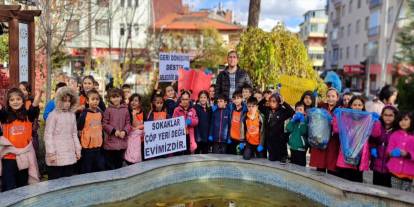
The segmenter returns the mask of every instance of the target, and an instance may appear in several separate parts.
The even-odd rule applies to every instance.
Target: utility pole
[[[87,58],[85,66],[89,69],[91,69],[92,65],[92,13],[92,0],[88,0],[88,53]],[[97,26],[99,25],[94,25]]]

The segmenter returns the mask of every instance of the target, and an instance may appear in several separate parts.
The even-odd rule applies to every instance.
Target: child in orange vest
[[[24,94],[19,88],[11,88],[7,94],[7,98],[6,107],[0,106],[0,121],[2,125],[3,135],[13,146],[15,148],[19,149],[26,148],[30,145],[32,145],[32,122],[39,117],[39,104],[41,93],[37,93],[33,103],[26,110]],[[29,176],[29,169],[19,169],[18,161],[15,154],[8,153],[8,154],[1,155],[1,162],[2,170],[1,174],[2,182],[2,192],[24,186],[28,184]]]
[[[80,173],[88,173],[101,171],[105,170],[105,165],[103,156],[101,152],[101,148],[103,143],[103,125],[102,127],[103,114],[98,105],[99,105],[100,99],[99,92],[94,89],[90,89],[86,94],[88,107],[83,110],[78,120],[77,125],[80,132],[80,142],[82,147],[81,154],[82,158],[80,164]]]
[[[251,97],[247,99],[247,103],[248,111],[242,119],[241,136],[240,150],[244,150],[243,153],[243,158],[248,161],[252,156],[258,158],[264,158],[264,148],[265,142],[263,117],[258,110],[258,101],[255,97]]]
[[[241,92],[240,91],[236,91],[232,96],[233,100],[233,103],[229,104],[229,107],[231,112],[230,135],[230,139],[228,139],[228,143],[227,152],[229,154],[237,155],[237,148],[240,143],[241,134],[240,134],[242,123],[241,123],[242,118],[245,114],[247,112],[247,108],[244,102],[243,101],[243,96]]]
[[[79,105],[78,112],[84,111],[83,110],[83,109],[88,108],[87,97],[87,92],[90,90],[94,89],[94,83],[96,82],[93,76],[91,75],[87,75],[89,76],[85,76],[82,81],[82,86],[79,97]],[[105,111],[106,109],[106,107],[101,97],[100,98],[100,99],[98,107],[99,107],[101,111]]]
[[[160,92],[154,92],[154,93],[151,100],[152,102],[151,106],[151,110],[148,114],[147,120],[150,121],[160,120],[165,119],[171,118],[167,113],[167,111],[163,96],[162,95]]]

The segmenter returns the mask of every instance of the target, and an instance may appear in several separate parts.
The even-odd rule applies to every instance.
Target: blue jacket
[[[43,116],[43,119],[46,121],[49,114],[49,113],[53,111],[55,107],[55,102],[54,100],[50,100],[46,105]]]
[[[227,140],[230,139],[230,130],[231,116],[231,112],[229,108],[228,107],[224,109],[218,109],[212,113],[211,123],[210,128],[210,134],[213,138],[213,141],[216,142],[223,143],[227,143]]]
[[[196,112],[199,120],[198,124],[195,130],[196,140],[196,142],[208,142],[208,138],[209,134],[210,126],[212,112],[210,107],[207,107],[205,111],[204,109],[201,105],[197,104],[195,107]]]

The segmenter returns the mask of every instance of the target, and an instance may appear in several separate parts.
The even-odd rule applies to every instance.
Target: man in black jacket
[[[215,95],[216,99],[219,95],[223,95],[229,99],[227,100],[231,100],[232,94],[236,91],[241,90],[244,85],[248,85],[252,87],[252,83],[250,78],[246,72],[238,66],[238,56],[236,51],[233,50],[228,53],[227,59],[228,61],[228,65],[224,71],[220,72],[217,77],[215,89]]]

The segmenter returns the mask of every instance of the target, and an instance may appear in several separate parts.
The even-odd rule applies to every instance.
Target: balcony
[[[370,0],[370,4],[369,5],[370,9],[374,8],[381,5],[382,4],[382,0]]]
[[[380,32],[380,26],[376,26],[376,27],[369,28],[368,33],[368,37],[374,37],[379,36]]]

